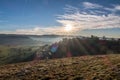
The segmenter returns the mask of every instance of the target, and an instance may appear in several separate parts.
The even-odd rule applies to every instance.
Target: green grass
[[[26,61],[30,61],[26,59],[30,59],[31,58],[32,60],[31,56],[32,58],[32,54],[33,56],[35,52],[38,48],[36,47],[22,46],[23,47],[19,46],[6,46],[2,45],[1,47],[0,45],[0,65],[12,63],[21,62]]]
[[[23,80],[21,79],[28,80],[120,80],[120,54],[107,54],[109,55],[104,55],[88,56],[74,57],[68,58],[56,59],[50,60],[46,60],[34,61],[21,63],[13,64],[6,65],[0,66],[0,80]]]

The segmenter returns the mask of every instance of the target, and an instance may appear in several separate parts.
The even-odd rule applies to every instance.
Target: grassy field
[[[77,57],[65,58],[60,59],[46,60],[34,61],[28,62],[14,64],[11,64],[0,66],[0,80],[120,80],[120,54],[109,54],[107,55],[86,56]]]
[[[37,48],[38,47],[33,47],[23,46],[25,47],[21,46],[23,47],[19,46],[6,46],[2,45],[1,47],[0,45],[0,65],[12,63],[16,63],[21,62],[28,61],[32,60],[32,57],[34,57],[34,54]]]

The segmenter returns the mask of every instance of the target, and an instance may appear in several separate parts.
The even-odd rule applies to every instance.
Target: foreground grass
[[[49,60],[34,61],[22,63],[12,64],[0,66],[0,80],[120,80],[120,54],[108,54],[110,55],[105,55],[89,56],[75,57],[59,59]]]

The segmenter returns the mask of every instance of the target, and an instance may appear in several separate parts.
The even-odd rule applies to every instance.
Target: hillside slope
[[[33,61],[29,62],[13,64],[11,64],[0,66],[0,80],[114,80],[120,80],[120,54],[108,54],[110,55],[105,55],[87,56],[76,57],[66,58],[59,59],[47,60]]]

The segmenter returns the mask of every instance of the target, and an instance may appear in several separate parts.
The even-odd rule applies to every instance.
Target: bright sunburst
[[[72,25],[69,24],[65,26],[65,31],[68,32],[72,31],[73,27],[72,29]]]

